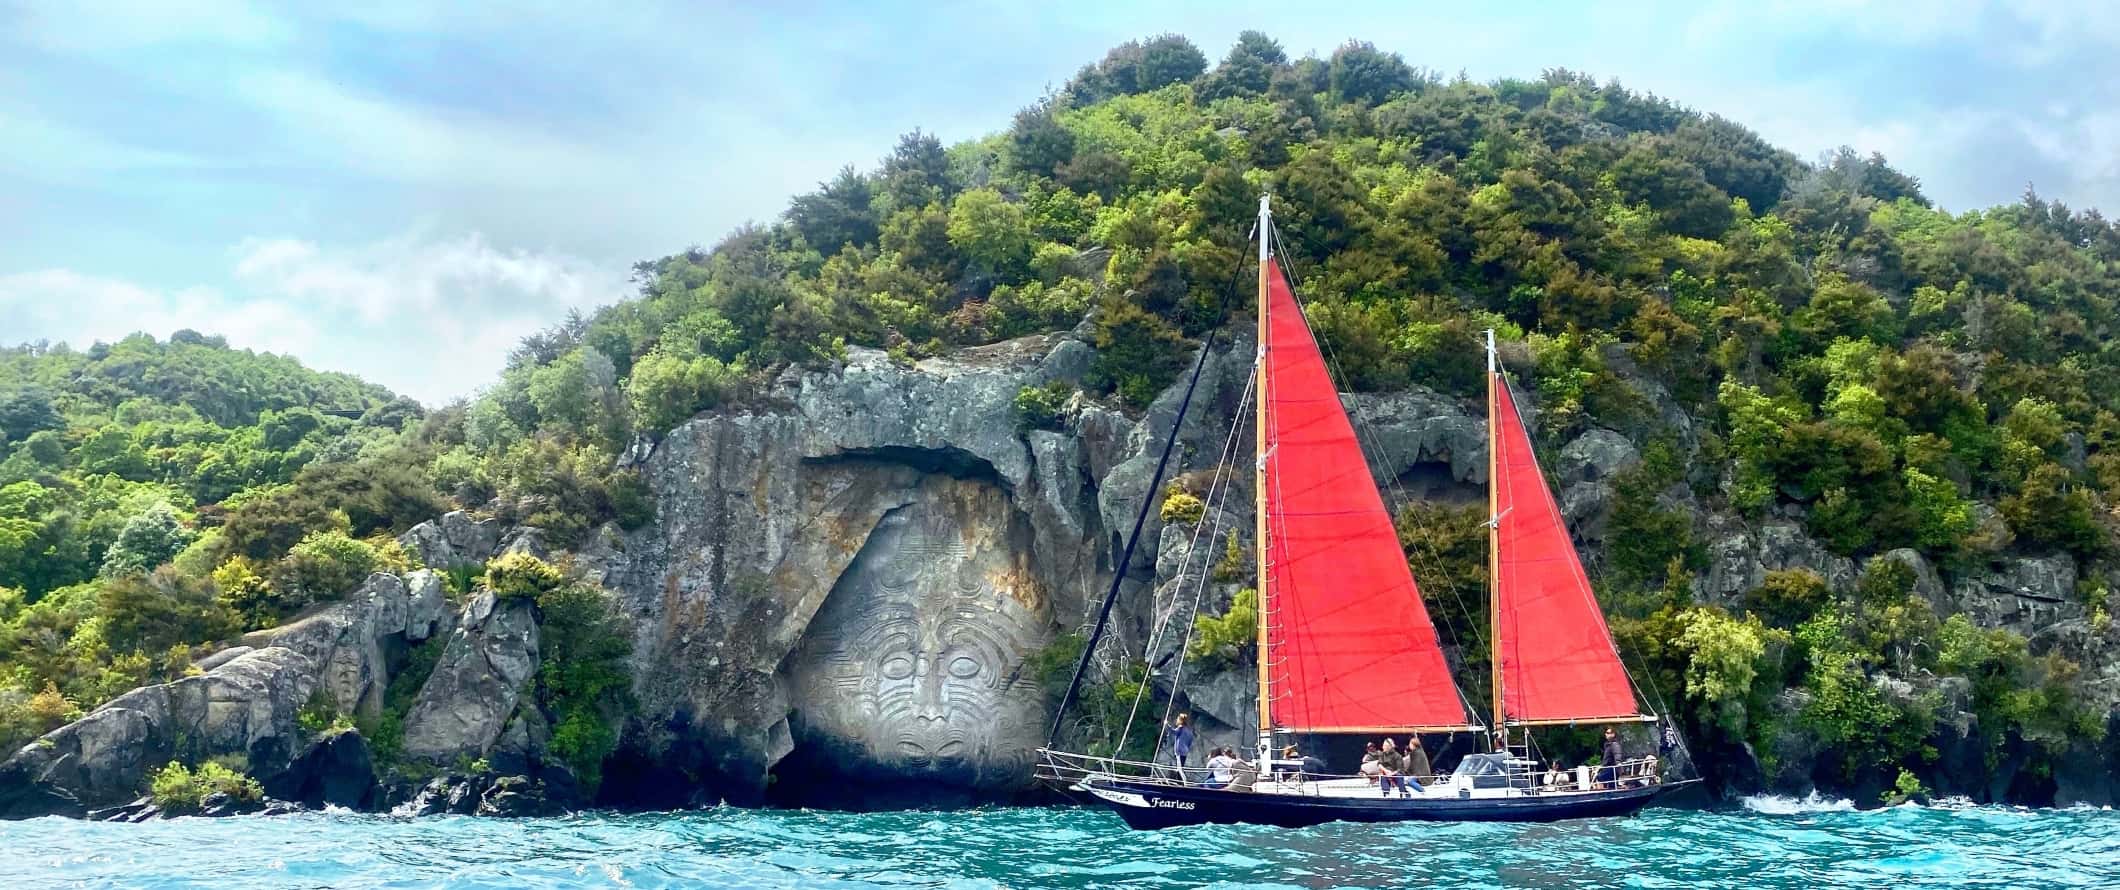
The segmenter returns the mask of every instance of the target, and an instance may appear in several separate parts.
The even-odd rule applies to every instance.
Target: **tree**
[[[0,442],[19,442],[37,431],[60,428],[63,420],[54,406],[51,391],[41,386],[30,384],[0,389]]]
[[[1414,89],[1420,84],[1416,73],[1398,54],[1382,51],[1367,41],[1350,41],[1335,51],[1330,60],[1329,79],[1331,92],[1338,101],[1377,106],[1396,94]]]
[[[1145,407],[1174,380],[1187,361],[1190,346],[1178,331],[1167,322],[1130,302],[1108,299],[1101,305],[1093,341],[1098,351],[1090,375],[1093,382],[1109,390],[1115,390],[1134,407]]]
[[[1008,135],[1009,161],[1013,169],[1030,176],[1049,176],[1073,158],[1076,148],[1074,134],[1058,121],[1052,102],[1048,101],[1021,110],[1015,117]]]
[[[955,190],[949,176],[949,160],[940,139],[917,129],[901,136],[891,155],[884,159],[879,177],[881,184],[880,195],[888,198],[892,207],[902,211],[945,201],[954,196]]]
[[[1027,268],[1033,245],[1028,221],[1022,207],[1009,201],[993,188],[971,189],[959,195],[951,210],[947,233],[950,244],[972,262],[988,273],[1006,281],[1018,280]]]
[[[1787,644],[1787,632],[1768,629],[1754,616],[1737,619],[1714,607],[1693,607],[1679,614],[1678,620],[1683,631],[1675,642],[1678,649],[1687,653],[1686,696],[1707,707],[1715,723],[1735,737],[1743,736],[1748,718],[1746,703],[1751,699],[1770,643]]]
[[[2066,469],[2054,463],[2043,463],[2032,470],[2017,493],[2000,500],[1999,509],[2019,539],[2035,546],[2062,547],[2088,560],[2108,550],[2106,535],[2098,522],[2095,507],[2088,493],[2074,482]]]
[[[1287,57],[1280,44],[1260,31],[1248,30],[1241,33],[1225,58],[1207,78],[1201,88],[1202,98],[1210,100],[1238,96],[1259,96],[1265,94],[1270,87],[1275,71],[1287,65]]]
[[[787,213],[788,220],[811,246],[828,255],[848,245],[860,246],[874,244],[878,233],[878,221],[872,207],[873,194],[870,181],[850,165],[843,168],[833,180],[820,184],[819,191],[793,198]]]
[[[97,615],[102,621],[103,638],[115,651],[160,654],[177,644],[217,639],[235,631],[234,617],[216,599],[214,584],[205,579],[191,577],[166,566],[151,573],[123,575],[103,581],[97,594]]]
[[[106,552],[102,565],[102,573],[107,576],[144,573],[168,561],[189,544],[192,536],[182,525],[174,509],[166,503],[156,503],[144,512],[137,514],[126,521],[115,542]]]
[[[1174,34],[1164,34],[1142,42],[1130,41],[1110,50],[1100,63],[1085,67],[1068,86],[1067,93],[1078,102],[1086,104],[1114,97],[1154,91],[1168,85],[1193,80],[1206,69],[1206,57],[1186,37]]]
[[[1667,142],[1638,138],[1610,169],[1609,175],[1625,201],[1651,206],[1665,228],[1677,234],[1706,239],[1718,238],[1733,222],[1734,216],[1728,197],[1708,181],[1697,167],[1672,153]]]

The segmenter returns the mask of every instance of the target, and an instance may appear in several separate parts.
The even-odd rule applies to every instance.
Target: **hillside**
[[[0,747],[19,741],[136,684],[180,674],[200,648],[344,593],[371,569],[409,566],[393,535],[457,506],[540,531],[556,549],[669,520],[671,489],[642,478],[640,454],[701,412],[768,413],[801,394],[782,384],[873,347],[899,365],[1027,335],[1078,329],[1093,353],[1080,373],[1022,390],[1022,426],[1089,440],[1089,416],[1139,417],[1217,327],[1243,336],[1250,298],[1241,273],[1258,193],[1274,194],[1286,265],[1349,390],[1388,402],[1473,396],[1480,385],[1476,331],[1497,328],[1551,453],[1616,440],[1615,476],[1572,512],[1617,631],[1731,787],[1810,782],[1874,789],[1898,776],[1937,783],[1942,761],[2007,764],[2001,796],[2048,802],[2064,756],[2099,757],[2120,688],[2088,654],[2113,651],[2107,596],[2120,571],[2113,510],[2120,499],[2120,354],[2108,345],[2120,316],[2120,227],[2028,192],[2020,204],[1953,214],[1931,206],[1915,177],[1846,150],[1810,163],[1765,143],[1738,123],[1566,71],[1484,84],[1438,78],[1366,43],[1292,61],[1266,36],[1248,32],[1217,65],[1175,35],[1121,46],[989,137],[948,147],[916,131],[873,168],[848,167],[770,223],[637,267],[638,296],[524,341],[501,379],[472,402],[426,414],[374,387],[183,334],[77,352],[14,350],[0,355],[0,599]],[[1447,636],[1477,678],[1483,620],[1435,593],[1480,585],[1477,512],[1409,503],[1404,537]],[[1748,549],[1773,534],[1794,557],[1763,561]]]

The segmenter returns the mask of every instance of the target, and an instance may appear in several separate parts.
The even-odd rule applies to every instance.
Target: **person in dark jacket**
[[[1190,723],[1190,713],[1180,713],[1168,728],[1168,732],[1174,764],[1178,769],[1181,781],[1189,781],[1186,771],[1190,752],[1194,744],[1195,733]]]
[[[1602,761],[1600,780],[1603,787],[1612,788],[1617,786],[1618,771],[1619,765],[1624,758],[1624,752],[1619,738],[1614,728],[1608,727],[1604,730],[1601,757]]]
[[[1395,787],[1404,795],[1408,792],[1403,777],[1403,760],[1393,740],[1386,738],[1382,743],[1378,761],[1382,769],[1380,777],[1380,791],[1387,797]]]
[[[1418,735],[1410,736],[1403,756],[1405,766],[1404,773],[1416,780],[1433,776],[1432,765]]]

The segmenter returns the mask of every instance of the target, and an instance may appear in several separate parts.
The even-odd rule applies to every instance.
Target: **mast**
[[[1268,629],[1272,613],[1268,596],[1267,441],[1268,406],[1269,400],[1266,354],[1268,346],[1268,296],[1271,250],[1271,225],[1270,194],[1261,194],[1257,223],[1258,246],[1257,337],[1255,400],[1255,553],[1256,557],[1257,641],[1259,763],[1262,769],[1270,762],[1272,737]]]
[[[1494,329],[1485,330],[1485,345],[1487,372],[1489,479],[1488,483],[1490,516],[1489,529],[1490,630],[1488,635],[1490,647],[1492,706],[1491,717],[1492,724],[1503,743],[1496,747],[1505,749],[1508,729],[1504,711],[1500,639],[1499,536],[1500,525],[1496,431],[1498,374]]]

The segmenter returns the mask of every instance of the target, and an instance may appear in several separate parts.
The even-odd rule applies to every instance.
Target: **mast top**
[[[1271,193],[1262,193],[1259,200],[1258,228],[1259,248],[1259,259],[1262,267],[1271,256],[1271,223],[1272,213],[1270,205]],[[1263,301],[1263,277],[1261,297]]]

